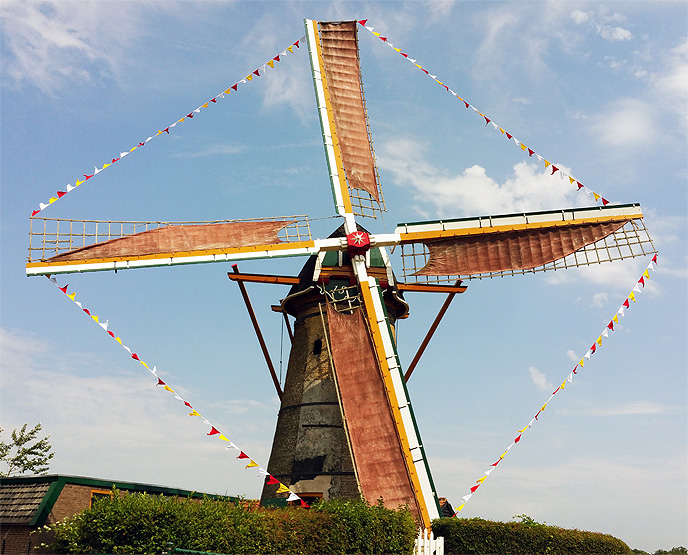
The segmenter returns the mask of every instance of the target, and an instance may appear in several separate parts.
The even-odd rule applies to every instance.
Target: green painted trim
[[[598,206],[571,208],[555,210],[538,211],[530,212],[524,212],[505,214],[485,215],[481,216],[460,218],[411,222],[398,223],[396,227],[407,226],[461,222],[493,218],[497,218],[514,217],[528,215],[535,215],[558,214],[562,212],[574,212],[580,210],[587,210],[596,209],[600,211],[604,211],[612,208],[616,209],[621,208],[640,207],[640,203],[630,203],[626,204],[617,204],[606,206]]]
[[[59,497],[66,483],[65,479],[58,477],[49,487],[33,517],[29,525],[39,527],[44,525],[55,503]]]

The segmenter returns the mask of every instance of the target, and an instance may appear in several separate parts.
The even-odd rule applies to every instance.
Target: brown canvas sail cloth
[[[120,257],[124,258],[169,253],[245,247],[251,246],[277,244],[282,242],[277,236],[278,231],[293,222],[289,221],[261,221],[259,222],[235,222],[212,224],[188,225],[172,225],[110,240],[84,247],[52,257],[50,261],[69,261]]]
[[[340,314],[328,304],[327,311],[331,349],[343,410],[360,486],[364,497],[371,503],[382,497],[386,506],[392,508],[407,504],[415,516],[420,515],[391,412],[383,381],[363,317],[362,308],[350,315]]]
[[[429,251],[429,262],[413,275],[468,275],[484,273],[532,269],[563,258],[586,246],[596,242],[613,233],[630,220],[602,223],[587,223],[562,227],[518,230],[504,232],[486,233],[442,240],[424,242]]]
[[[365,190],[379,203],[375,168],[367,125],[359,66],[356,28],[357,22],[320,23],[321,46],[326,78],[344,167],[349,187]]]

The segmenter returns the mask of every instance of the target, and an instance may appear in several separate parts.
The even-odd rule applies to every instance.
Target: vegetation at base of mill
[[[609,554],[632,554],[631,549],[622,541],[610,535],[563,528],[538,523],[526,515],[518,515],[520,522],[498,522],[475,518],[468,519],[444,518],[433,520],[432,527],[435,535],[444,537],[446,555],[462,554],[532,553],[557,555],[562,554],[570,555]]]
[[[298,508],[258,508],[253,504],[206,498],[201,501],[135,493],[122,495],[116,491],[112,498],[101,498],[90,508],[53,526],[55,539],[51,547],[57,553],[160,553],[169,541],[177,548],[220,553],[334,553],[411,553],[416,535],[416,524],[409,509],[392,510],[362,501],[333,500],[316,504],[309,510]]]

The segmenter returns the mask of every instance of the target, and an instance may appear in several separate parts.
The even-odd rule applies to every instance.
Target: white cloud
[[[392,174],[396,183],[415,189],[415,197],[419,204],[433,204],[440,218],[445,214],[477,215],[507,213],[559,208],[580,203],[580,197],[568,181],[555,178],[541,170],[539,165],[527,160],[514,165],[512,174],[501,184],[489,176],[484,168],[478,165],[471,166],[458,175],[446,175],[425,161],[425,148],[413,140],[402,139],[386,142],[377,152],[379,166]],[[568,168],[558,166],[563,172],[569,172]]]
[[[665,108],[678,116],[684,130],[688,123],[688,38],[678,46],[669,51],[665,68],[651,77],[653,96],[659,100]]]
[[[599,141],[601,145],[614,148],[643,147],[649,142],[655,139],[658,133],[656,126],[655,113],[651,104],[640,99],[626,98],[617,101],[607,106],[604,111],[591,117],[591,124],[590,132]]]
[[[608,294],[604,292],[600,292],[593,295],[591,306],[594,306],[599,308],[603,308],[607,304],[608,300]]]
[[[666,413],[670,410],[668,407],[647,401],[634,401],[636,402],[625,403],[613,406],[598,408],[592,408],[579,410],[566,408],[558,409],[558,412],[565,414],[573,414],[581,416],[601,417],[620,416],[640,416]]]
[[[612,41],[618,41],[631,40],[633,36],[630,30],[623,28],[619,26],[613,27],[609,25],[601,25],[596,25],[597,34],[605,40]]]
[[[576,25],[578,25],[589,21],[589,13],[576,9],[569,15]]]
[[[578,362],[579,361],[581,357],[578,356],[574,351],[569,349],[568,351],[567,349],[566,355],[570,360],[574,362]]]
[[[138,33],[140,7],[137,3],[65,2],[26,2],[19,0],[7,0],[2,3],[1,16],[3,20],[3,47],[2,52],[3,74],[13,87],[29,83],[51,95],[56,87],[70,84],[75,87],[92,80],[109,80],[120,72],[120,60],[127,57],[121,55],[125,48],[130,48]]]
[[[544,391],[552,391],[554,388],[553,384],[547,380],[546,375],[538,370],[537,368],[531,366],[528,369],[530,377],[533,382],[539,390]]]

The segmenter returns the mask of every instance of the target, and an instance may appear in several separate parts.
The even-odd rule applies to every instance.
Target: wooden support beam
[[[262,350],[265,359],[278,395],[281,401],[283,393],[273,365],[266,345],[255,314],[242,279],[235,279],[238,285],[245,303],[252,323]],[[234,274],[227,274],[231,278],[239,273],[238,265],[233,263],[232,267]]]
[[[406,383],[408,381],[417,364],[425,350],[438,326],[457,292],[458,291],[451,291],[448,295],[419,348],[416,354],[404,376]],[[454,287],[460,289],[461,280],[457,280]],[[465,286],[462,290],[466,290]]]

